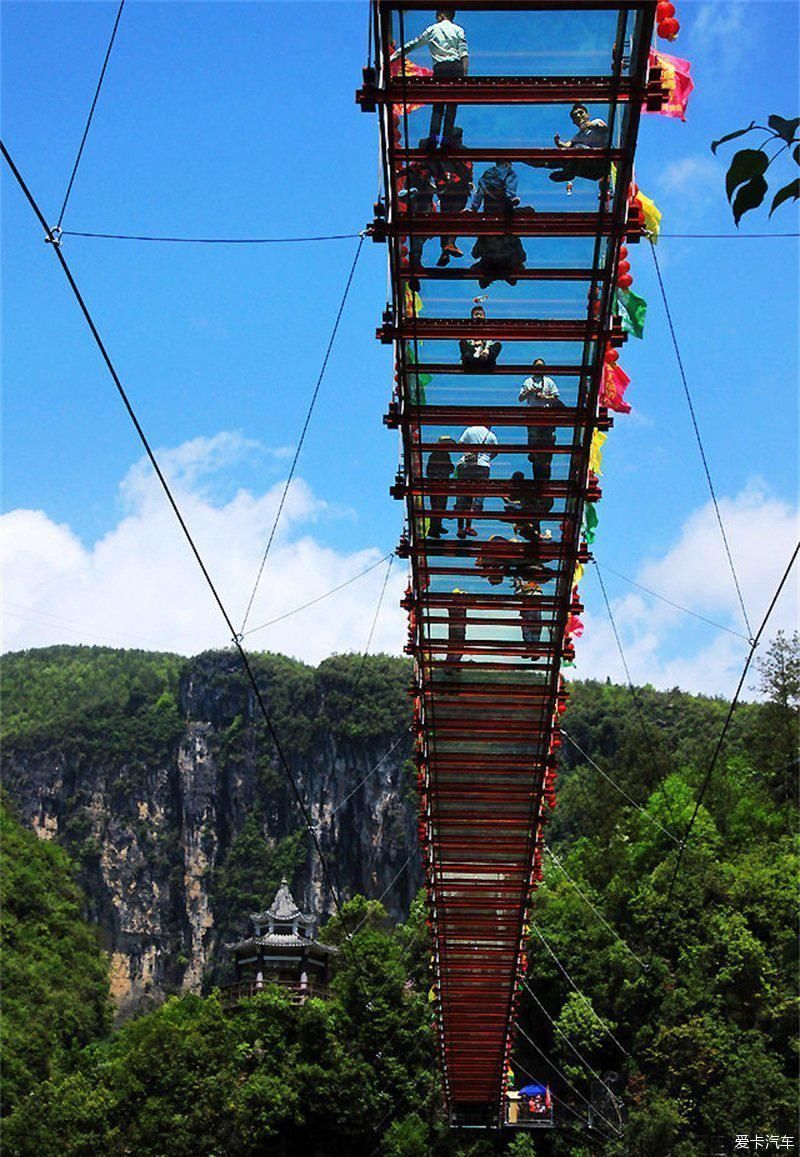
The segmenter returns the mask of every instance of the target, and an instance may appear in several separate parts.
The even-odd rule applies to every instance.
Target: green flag
[[[413,404],[426,405],[426,388],[432,379],[432,375],[425,373],[415,373],[410,368],[407,372],[407,382],[410,398]],[[416,356],[412,342],[406,342],[406,362],[409,367],[416,363]]]
[[[647,308],[647,302],[630,290],[620,290],[616,293],[616,313],[622,318],[622,330],[637,338],[643,338],[644,326]]]
[[[585,505],[584,526],[584,536],[587,544],[592,544],[596,536],[596,530],[598,523],[598,516],[595,503],[588,503]]]

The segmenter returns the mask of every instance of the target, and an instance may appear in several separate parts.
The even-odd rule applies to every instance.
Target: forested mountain
[[[4,786],[24,824],[64,845],[78,865],[79,877],[111,958],[112,991],[122,1015],[146,1009],[170,992],[198,991],[225,976],[225,944],[245,931],[248,914],[269,902],[283,873],[289,876],[297,901],[323,915],[332,905],[285,774],[236,657],[224,651],[191,658],[101,648],[57,647],[11,655],[2,660]],[[335,656],[315,669],[276,654],[251,657],[283,750],[345,897],[358,893],[381,895],[392,916],[404,915],[421,881],[416,845],[416,802],[408,757],[409,663],[384,657]]]
[[[558,1131],[510,1140],[514,1155],[692,1157],[733,1151],[735,1135],[795,1135],[797,986],[796,650],[784,640],[767,658],[767,703],[741,705],[700,807],[669,904],[673,867],[727,709],[723,700],[590,683],[573,685],[558,792],[532,925],[528,992],[523,988],[515,1070],[517,1083],[547,1079],[555,1093]],[[348,927],[361,926],[349,948],[334,917],[323,933],[342,947],[333,1000],[293,1008],[277,990],[252,999],[234,1015],[222,1013],[217,996],[174,998],[109,1035],[103,1019],[102,973],[86,932],[60,967],[44,950],[49,922],[70,930],[78,902],[61,851],[9,828],[16,869],[7,879],[6,975],[53,999],[31,1023],[37,1049],[6,1023],[6,1063],[24,1074],[6,1120],[4,1150],[11,1154],[237,1155],[395,1157],[506,1152],[509,1138],[449,1135],[439,1109],[429,1022],[426,937],[422,901],[407,907],[418,880],[416,861],[402,868],[415,840],[414,800],[405,747],[407,663],[387,658],[335,657],[315,670],[278,656],[260,656],[256,661],[278,729],[331,855],[331,868],[350,901]],[[86,648],[54,648],[3,659],[7,796],[24,824],[70,848],[87,895],[85,910],[112,951],[133,962],[151,945],[151,996],[211,982],[220,949],[287,870],[297,897],[327,913],[330,903],[235,662],[225,652],[193,659]],[[74,991],[88,1006],[77,1030],[60,1025]],[[30,890],[39,854],[50,857],[40,896]],[[384,893],[389,912],[354,895]],[[604,1083],[626,1103],[621,1116]]]

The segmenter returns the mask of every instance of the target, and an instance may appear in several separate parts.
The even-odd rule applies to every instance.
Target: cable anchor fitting
[[[48,234],[44,239],[45,243],[50,243],[57,247],[61,245],[62,230],[58,225],[49,229]]]

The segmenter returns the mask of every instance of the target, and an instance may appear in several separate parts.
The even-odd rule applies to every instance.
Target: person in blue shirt
[[[509,285],[517,284],[515,274],[525,266],[526,253],[519,238],[510,233],[499,236],[478,237],[471,253],[477,262],[472,268],[479,273],[479,285],[484,289],[497,279],[505,279]],[[488,214],[510,217],[521,201],[517,195],[518,177],[510,161],[501,160],[483,173],[468,206],[470,211],[478,211],[482,208]]]
[[[468,206],[470,211],[479,211],[482,207],[486,213],[499,214],[511,213],[520,203],[517,193],[518,177],[510,161],[501,160],[483,173]]]

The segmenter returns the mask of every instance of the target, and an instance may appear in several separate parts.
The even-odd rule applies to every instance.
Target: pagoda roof
[[[315,920],[311,914],[304,914],[297,905],[290,891],[287,878],[283,877],[271,906],[261,913],[251,914],[250,920],[259,925],[265,924],[271,921],[288,922],[296,920],[305,924],[312,924]]]
[[[259,936],[248,937],[237,943],[225,946],[230,950],[240,952],[247,949],[264,948],[280,951],[284,951],[296,949],[305,949],[309,954],[324,955],[332,955],[339,952],[335,946],[323,944],[313,939],[293,934],[266,933]]]

